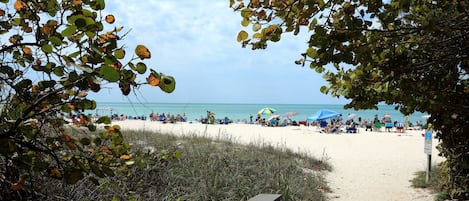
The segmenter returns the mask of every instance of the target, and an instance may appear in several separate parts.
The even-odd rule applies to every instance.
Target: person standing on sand
[[[253,122],[253,115],[251,113],[249,119],[250,117],[250,124],[254,123]]]

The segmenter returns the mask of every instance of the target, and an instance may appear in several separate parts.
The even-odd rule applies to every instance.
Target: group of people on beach
[[[186,122],[187,120],[186,114],[184,112],[181,116],[181,114],[177,114],[175,115],[168,112],[169,113],[160,113],[162,114],[151,112],[149,115],[150,121],[159,121],[165,123],[171,123],[182,122]]]
[[[404,133],[408,129],[416,130],[420,130],[424,127],[421,121],[417,121],[415,125],[407,120],[404,122],[392,121],[391,116],[388,114],[383,115],[381,120],[376,113],[373,120],[364,120],[360,117],[358,117],[358,122],[354,122],[354,118],[350,118],[345,121],[345,124],[343,124],[342,116],[341,115],[336,118],[333,118],[328,121],[324,120],[312,122],[309,122],[308,126],[317,126],[321,128],[321,132],[326,133],[339,133],[344,131],[347,133],[357,133],[359,128],[365,128],[365,131],[380,131],[383,127],[385,132],[392,132],[394,131],[400,133]],[[341,129],[345,127],[345,131]]]

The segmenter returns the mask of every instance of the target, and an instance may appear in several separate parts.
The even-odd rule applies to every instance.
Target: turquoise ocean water
[[[222,119],[227,117],[235,121],[241,121],[245,120],[249,121],[249,117],[251,114],[255,117],[258,111],[265,107],[272,107],[277,109],[280,115],[290,112],[298,112],[298,114],[290,118],[297,121],[302,121],[313,115],[320,109],[329,109],[342,114],[344,121],[349,114],[356,114],[355,121],[361,116],[363,120],[368,119],[372,120],[376,114],[380,118],[387,113],[392,116],[392,121],[405,122],[405,116],[398,111],[394,110],[394,106],[386,105],[380,105],[378,110],[347,110],[343,109],[343,105],[313,104],[243,104],[203,103],[107,103],[103,102],[97,104],[97,110],[93,111],[86,111],[93,115],[97,113],[101,115],[118,114],[122,114],[130,116],[144,116],[148,117],[151,112],[158,113],[165,113],[186,115],[188,121],[194,121],[202,117],[206,117],[207,111],[215,112],[215,119]],[[417,121],[424,121],[422,113],[415,113],[410,116],[410,121],[414,123]],[[262,117],[268,118],[268,114]]]

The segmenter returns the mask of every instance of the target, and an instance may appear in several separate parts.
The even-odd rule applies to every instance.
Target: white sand
[[[326,176],[332,191],[329,196],[334,201],[411,201],[429,201],[434,199],[428,191],[412,188],[409,181],[414,177],[414,173],[418,171],[424,171],[427,163],[427,156],[424,152],[424,139],[421,135],[424,131],[407,131],[403,136],[396,133],[374,132],[367,132],[362,128],[358,134],[325,134],[319,133],[317,127],[264,127],[257,125],[238,124],[222,125],[188,124],[189,123],[164,124],[157,122],[134,120],[115,122],[124,129],[141,129],[179,135],[201,135],[213,137],[226,137],[241,143],[262,142],[289,148],[294,151],[306,152],[319,159],[326,159],[333,167],[333,171]],[[437,150],[433,147],[432,163],[442,162],[443,158],[437,156]],[[437,140],[433,140],[433,146],[437,145]]]

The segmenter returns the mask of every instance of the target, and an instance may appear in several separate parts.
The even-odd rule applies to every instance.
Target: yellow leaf
[[[131,158],[130,155],[126,154],[124,154],[120,156],[121,159],[128,160]]]
[[[108,15],[105,17],[105,21],[110,24],[114,23],[115,21],[115,17],[112,15]]]
[[[149,50],[143,45],[137,45],[136,49],[135,50],[136,55],[141,59],[147,59],[151,57],[151,54]]]
[[[58,169],[52,169],[48,171],[50,177],[55,178],[62,178],[62,174],[60,170]]]
[[[160,79],[155,76],[156,75],[150,74],[148,78],[146,79],[148,84],[150,84],[152,86],[158,86],[160,82]]]
[[[248,33],[245,31],[243,30],[239,32],[237,37],[237,41],[240,42],[246,40],[248,37]]]

